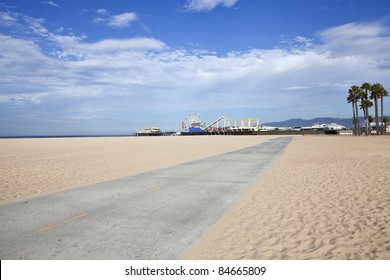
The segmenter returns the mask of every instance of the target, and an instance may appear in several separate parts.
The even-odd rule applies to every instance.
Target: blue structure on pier
[[[188,130],[188,132],[193,133],[203,133],[207,131],[203,129],[198,127],[190,127]]]

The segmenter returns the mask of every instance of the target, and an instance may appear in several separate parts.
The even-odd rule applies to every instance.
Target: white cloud
[[[46,36],[49,32],[44,26],[43,23],[44,25],[45,20],[41,18],[38,19],[30,17],[24,17],[24,19],[29,25],[28,27],[35,33],[42,36]]]
[[[348,23],[343,25],[330,28],[320,33],[320,35],[323,39],[327,41],[344,40],[357,40],[374,38],[380,36],[388,34],[389,29],[386,27],[378,23]]]
[[[54,7],[59,7],[59,5],[51,1],[43,1],[40,3],[49,5],[51,6]]]
[[[15,17],[8,13],[5,12],[1,12],[0,10],[0,24],[2,25],[6,25],[6,26],[14,24],[18,21],[17,20]]]
[[[331,51],[335,53],[346,55],[359,55],[377,57],[375,58],[384,57],[389,58],[390,41],[389,39],[390,31],[389,27],[383,25],[377,22],[378,23],[350,23],[325,30],[318,35],[324,41],[323,48],[327,51]]]
[[[127,51],[164,50],[167,46],[162,42],[156,39],[152,38],[140,38],[118,39],[108,39],[100,41],[93,43],[89,43],[83,42],[84,37],[68,36],[64,36],[56,35],[52,37],[59,45],[62,49],[62,52],[59,53],[61,57],[71,56],[75,56],[80,58],[84,58],[93,56],[101,54],[109,54]]]
[[[185,12],[186,11],[193,12],[208,12],[212,10],[219,5],[221,5],[227,7],[233,7],[236,3],[239,0],[188,0],[184,7]]]
[[[97,10],[96,9],[96,13],[102,15],[108,15],[111,13],[107,10],[102,8]]]
[[[17,75],[17,70],[23,73],[32,69],[29,67],[35,68],[35,73],[41,70],[44,70],[39,67],[48,67],[48,63],[52,64],[51,60],[43,54],[39,46],[34,42],[21,39],[18,39],[7,36],[0,35],[0,44],[1,56],[0,60],[2,64],[0,69],[6,72],[6,69],[10,69],[9,74],[13,74]]]
[[[19,13],[9,12],[0,12],[0,26],[3,25],[9,28],[13,28],[16,31],[22,33],[33,33],[40,36],[47,36],[49,32],[44,26],[45,19],[41,18],[36,18],[24,15]]]
[[[98,23],[105,23],[108,25],[107,26],[119,28],[128,27],[135,21],[139,19],[136,13],[132,12],[126,12],[121,14],[115,15],[110,15],[110,11],[109,11],[105,9],[99,9],[95,12],[100,16],[94,19],[94,21]]]
[[[138,19],[138,16],[133,12],[128,12],[117,15],[114,15],[109,19],[108,24],[109,26],[116,27],[125,27],[130,26],[132,22]]]

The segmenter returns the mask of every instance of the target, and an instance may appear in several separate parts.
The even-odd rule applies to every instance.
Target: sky
[[[34,0],[0,0],[0,136],[78,135],[129,134],[146,127],[159,127],[165,130],[178,130],[187,115],[195,112],[200,114],[204,122],[209,123],[223,115],[232,119],[244,117],[259,118],[262,123],[297,118],[334,117],[347,118],[352,116],[352,110],[346,99],[350,85],[380,82],[389,92],[390,88],[390,2],[386,0],[354,1],[334,0],[299,0],[295,1],[237,0],[59,0],[48,1]],[[385,98],[384,114],[390,115],[390,98]]]

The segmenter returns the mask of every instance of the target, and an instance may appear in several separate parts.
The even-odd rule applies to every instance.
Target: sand
[[[390,259],[390,137],[316,136],[296,136],[280,157],[251,187],[237,204],[200,238],[199,242],[184,255],[183,259]],[[272,137],[261,136],[207,136],[203,137],[136,137],[112,138],[7,139],[0,139],[0,203],[5,203],[134,174],[206,157],[258,144]]]
[[[262,143],[272,137],[254,136],[218,136],[168,137],[118,137],[96,138],[57,138],[35,139],[0,139],[0,203],[6,203],[77,187],[122,177],[169,166],[231,151]]]
[[[390,259],[390,137],[386,136],[381,137],[325,136],[305,136],[294,139],[281,156],[251,188],[237,204],[223,216],[221,220],[207,232],[193,248],[182,257],[186,259],[360,259]]]

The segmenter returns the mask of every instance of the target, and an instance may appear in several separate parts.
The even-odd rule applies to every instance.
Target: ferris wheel
[[[183,121],[183,127],[187,129],[191,127],[196,127],[200,128],[203,124],[203,121],[200,115],[201,114],[195,113],[189,113],[191,114],[187,115]]]

